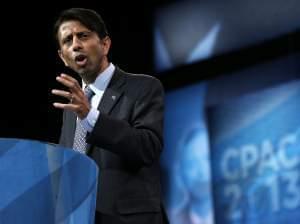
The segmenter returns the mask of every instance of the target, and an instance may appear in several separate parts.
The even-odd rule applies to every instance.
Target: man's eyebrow
[[[92,32],[94,31],[86,30],[81,30],[83,31],[72,32],[67,34],[60,39],[63,41],[68,38],[74,35],[90,34],[94,33]]]
[[[89,34],[93,32],[92,31],[86,30],[81,30],[83,31],[79,31],[74,34],[80,34],[85,33]]]

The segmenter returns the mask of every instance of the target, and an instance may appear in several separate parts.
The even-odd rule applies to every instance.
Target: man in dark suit
[[[54,30],[58,45],[58,54],[65,64],[81,76],[85,89],[89,89],[91,94],[86,94],[75,78],[65,74],[58,76],[57,81],[66,86],[67,90],[52,90],[52,93],[71,100],[67,103],[53,103],[56,108],[64,109],[63,123],[60,144],[66,147],[70,147],[88,155],[96,162],[100,170],[98,187],[95,223],[125,223],[150,224],[168,223],[163,207],[162,207],[159,170],[159,158],[163,145],[163,89],[161,83],[153,77],[145,75],[129,74],[110,63],[107,57],[111,43],[105,24],[99,14],[92,10],[77,8],[72,8],[62,12],[55,24]],[[80,136],[85,138],[80,140]]]

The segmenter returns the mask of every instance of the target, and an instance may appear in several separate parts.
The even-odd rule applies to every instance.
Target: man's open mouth
[[[75,57],[75,61],[77,65],[82,66],[86,65],[87,61],[87,56],[83,55],[78,55],[76,56]]]

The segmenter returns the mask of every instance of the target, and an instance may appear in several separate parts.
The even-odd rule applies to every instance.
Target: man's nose
[[[73,51],[77,51],[81,49],[82,49],[82,44],[80,40],[75,36],[73,39],[73,47],[72,45]]]

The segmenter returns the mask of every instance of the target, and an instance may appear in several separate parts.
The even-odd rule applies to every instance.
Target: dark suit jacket
[[[98,164],[100,171],[98,186],[97,203],[97,210],[104,214],[115,215],[124,215],[161,212],[161,195],[159,169],[159,157],[161,153],[163,145],[163,103],[164,93],[161,83],[153,77],[144,75],[137,75],[126,73],[116,67],[113,77],[104,94],[99,106],[100,115],[94,127],[92,132],[87,135],[87,141],[90,145],[88,155]],[[65,111],[64,114],[60,144],[66,147],[72,147],[75,130],[76,118],[75,114],[71,112]]]

